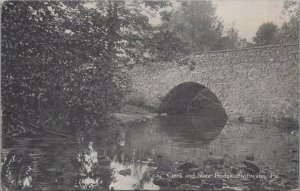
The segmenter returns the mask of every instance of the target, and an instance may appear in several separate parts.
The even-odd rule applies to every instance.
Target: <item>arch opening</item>
[[[215,94],[210,90],[206,87],[200,84],[193,82],[184,82],[171,89],[162,100],[159,109],[160,113],[166,113],[169,115],[179,115],[200,116],[207,116],[208,118],[221,120],[223,124],[228,118],[224,108],[223,108],[222,104]]]

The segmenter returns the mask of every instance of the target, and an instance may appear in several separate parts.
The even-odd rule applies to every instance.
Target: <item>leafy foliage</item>
[[[219,18],[215,15],[216,9],[211,1],[185,1],[181,3],[181,7],[170,15],[164,14],[163,16],[168,17],[164,23],[167,29],[171,31],[176,32],[179,37],[184,41],[188,43],[189,48],[191,51],[195,51],[214,50],[221,49],[220,44],[220,40],[222,36],[223,29],[223,25]]]
[[[283,44],[286,43],[295,43],[299,42],[299,2],[294,0],[286,0],[284,3],[284,8],[283,12],[284,14],[289,16],[289,21],[285,22],[282,26],[277,35],[278,42]]]
[[[27,129],[29,126],[48,129],[54,127],[62,130],[87,129],[91,127],[98,127],[104,125],[109,114],[117,108],[126,86],[126,81],[115,64],[115,52],[118,40],[118,24],[114,24],[113,3],[109,2],[105,10],[107,14],[91,9],[85,8],[83,2],[58,2],[54,1],[34,2],[11,1],[5,2],[2,8],[2,99],[4,126],[4,132],[9,132],[16,123],[22,122]]]
[[[150,44],[150,48],[149,53],[155,58],[162,61],[170,61],[177,57],[188,54],[190,51],[187,46],[187,43],[182,40],[175,32],[172,32],[168,30],[166,30],[162,27],[157,27],[157,30],[154,31],[151,40],[152,40],[152,44]]]
[[[253,39],[256,45],[260,46],[263,45],[268,45],[275,44],[276,42],[276,35],[278,28],[277,30],[277,25],[271,22],[267,22],[269,23],[264,23],[260,26],[259,27],[256,33],[256,35]]]
[[[256,45],[280,44],[284,44],[295,43],[299,42],[299,2],[295,0],[287,0],[284,2],[283,13],[284,15],[289,17],[289,20],[283,23],[283,24],[279,29],[275,24],[271,23],[265,23],[260,26],[258,30],[254,39]]]
[[[249,46],[249,44],[246,40],[246,39],[239,36],[238,31],[234,28],[233,24],[226,32],[225,30],[225,36],[223,36],[221,40],[220,47],[222,47],[222,49],[230,49],[245,48]]]

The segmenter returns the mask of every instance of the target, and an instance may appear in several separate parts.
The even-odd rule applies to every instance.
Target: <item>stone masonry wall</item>
[[[175,62],[155,63],[142,64],[125,67],[123,68],[128,74],[132,82],[132,94],[143,98],[148,105],[158,108],[160,104],[160,100],[173,88],[181,83],[190,81],[199,83],[210,89],[221,101],[230,119],[242,116],[248,121],[258,121],[271,118],[276,119],[283,117],[291,117],[298,119],[299,77],[298,61],[299,59],[299,44],[295,45],[273,46],[214,52],[201,53],[190,55],[186,58],[187,62],[179,61]]]

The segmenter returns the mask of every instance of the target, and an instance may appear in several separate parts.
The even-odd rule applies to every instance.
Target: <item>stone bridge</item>
[[[163,62],[139,64],[123,67],[123,70],[128,74],[131,79],[132,94],[143,99],[146,105],[159,108],[161,101],[169,91],[180,84],[187,82],[195,82],[206,87],[214,93],[221,102],[230,119],[238,118],[242,116],[246,121],[253,122],[269,119],[290,118],[298,119],[299,79],[299,71],[298,67],[299,53],[299,44],[292,44],[287,45],[269,46],[241,49],[195,53],[183,59],[172,62]]]

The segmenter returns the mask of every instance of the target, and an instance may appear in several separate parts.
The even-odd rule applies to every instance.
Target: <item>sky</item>
[[[284,0],[211,0],[216,7],[216,15],[220,17],[223,22],[224,27],[224,31],[228,30],[232,25],[239,32],[239,36],[246,38],[248,42],[253,42],[253,38],[257,30],[260,25],[266,22],[272,22],[276,24],[280,27],[284,22],[288,20],[287,16],[284,16],[282,11],[283,11]],[[160,23],[159,18],[160,17],[152,18],[152,23],[156,24]],[[179,7],[179,3],[173,3],[173,10]]]
[[[280,27],[287,18],[282,15],[283,6],[284,0],[212,0],[217,7],[216,14],[223,20],[224,24],[225,30],[234,24],[234,27],[239,31],[239,35],[245,38],[251,42],[253,37],[255,34],[259,26],[263,23],[268,22],[273,22]]]

